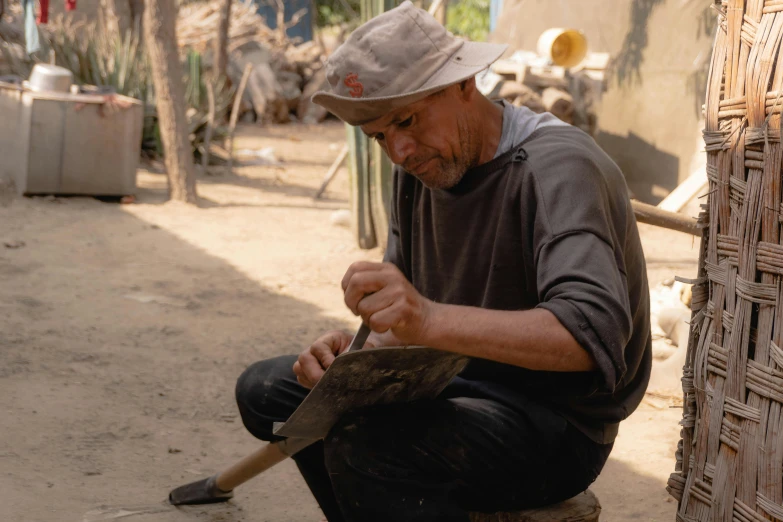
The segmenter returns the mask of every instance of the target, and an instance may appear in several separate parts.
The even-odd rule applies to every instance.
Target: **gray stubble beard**
[[[460,146],[462,152],[468,152],[461,157],[448,162],[440,168],[439,175],[434,183],[424,183],[428,188],[443,189],[450,189],[457,185],[462,179],[468,170],[478,162],[478,158],[479,152],[474,150],[477,143],[472,128],[466,120],[458,121],[458,130]]]

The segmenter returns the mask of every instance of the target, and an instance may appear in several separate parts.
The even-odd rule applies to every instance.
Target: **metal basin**
[[[29,88],[34,91],[41,92],[57,92],[66,93],[70,92],[70,88],[73,80],[73,76],[70,70],[61,67],[47,64],[38,64],[33,67],[28,83]]]

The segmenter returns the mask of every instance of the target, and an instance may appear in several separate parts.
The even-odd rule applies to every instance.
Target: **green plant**
[[[215,110],[214,121],[219,123],[225,120],[229,112],[235,91],[228,84],[227,78],[221,76],[215,80],[205,77],[200,53],[191,50],[187,55],[185,71],[186,101],[189,107],[188,112],[189,134],[191,146],[195,154],[200,154],[199,150],[204,141],[206,128],[209,120],[209,106],[206,83],[208,81],[212,82],[214,96]],[[221,138],[227,134],[224,126],[216,125],[213,131],[213,138]]]
[[[361,0],[314,0],[316,10],[315,22],[318,27],[322,27],[345,24],[357,25],[359,21],[359,17],[361,9]]]
[[[162,155],[162,150],[157,120],[155,94],[148,59],[142,42],[135,32],[129,30],[123,38],[109,32],[100,24],[72,24],[60,18],[49,24],[48,31],[42,34],[42,51],[35,56],[20,59],[8,48],[8,44],[0,45],[0,49],[13,74],[27,79],[34,65],[41,61],[36,56],[49,56],[53,51],[56,64],[72,71],[76,85],[107,87],[114,92],[141,100],[145,103],[142,148],[147,154]],[[189,52],[183,65],[183,79],[186,89],[186,101],[188,105],[189,136],[192,150],[196,155],[203,141],[209,114],[209,107],[205,81],[211,81],[215,98],[215,128],[212,136],[219,138],[223,133],[220,123],[225,121],[233,96],[233,91],[226,78],[206,79],[199,53]]]
[[[116,93],[132,97],[146,102],[151,94],[151,80],[148,62],[142,43],[135,32],[129,31],[122,37],[107,31],[97,24],[74,24],[61,19],[56,23],[50,25],[49,32],[43,37],[44,55],[54,52],[55,64],[73,71],[75,83],[79,85],[91,85],[111,87]]]
[[[465,37],[473,41],[485,41],[489,32],[489,8],[490,4],[489,0],[461,0],[457,2],[450,2],[447,11],[447,21],[446,25],[447,29],[456,35]]]

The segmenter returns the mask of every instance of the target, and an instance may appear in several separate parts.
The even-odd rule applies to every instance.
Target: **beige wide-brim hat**
[[[353,125],[362,125],[377,119],[391,111],[420,100],[438,91],[472,77],[486,69],[506,51],[507,45],[465,41],[454,36],[424,10],[417,8],[408,0],[399,6],[372,19],[355,30],[344,44],[340,46],[326,62],[326,74],[332,92],[320,91],[313,95],[312,101],[324,107],[346,123]]]

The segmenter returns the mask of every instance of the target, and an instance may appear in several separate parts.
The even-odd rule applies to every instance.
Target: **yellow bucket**
[[[580,63],[586,55],[587,51],[587,41],[582,32],[573,29],[557,28],[547,29],[540,37],[537,46],[539,55],[547,57],[556,65],[566,67],[572,67]]]

